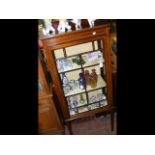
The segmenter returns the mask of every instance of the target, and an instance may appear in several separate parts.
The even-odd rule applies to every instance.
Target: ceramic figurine
[[[58,28],[57,28],[59,33],[65,32],[65,27],[66,27],[65,23],[65,19],[61,19],[60,21],[59,19],[59,23]]]
[[[68,78],[66,77],[65,73],[62,73],[62,83],[64,86],[68,84],[69,82]]]
[[[89,103],[93,103],[93,97],[94,96],[90,97],[89,102]]]
[[[89,24],[91,28],[93,27],[96,19],[88,19]]]
[[[85,83],[83,73],[80,73],[79,76],[80,76],[79,79],[79,85],[80,89],[83,89],[81,90],[85,89]]]
[[[67,85],[63,85],[63,89],[65,94],[68,94],[70,91],[71,90],[69,84],[65,84]]]
[[[75,23],[75,26],[76,30],[81,29],[81,19],[73,19],[73,21],[71,22]]]
[[[82,104],[84,104],[85,101],[82,94],[80,94],[80,101],[78,101]]]
[[[70,26],[68,21],[66,21],[66,27],[67,31],[71,31],[71,26]]]
[[[57,64],[58,64],[58,70],[59,68],[61,72],[62,71],[70,69],[73,67],[71,60],[68,60],[64,58],[61,59],[60,58]]]
[[[64,71],[64,69],[63,64],[61,59],[58,59],[57,61],[57,65],[58,71]]]
[[[46,19],[44,20],[45,26],[43,29],[43,31],[44,35],[48,35],[55,34],[55,30],[52,26],[51,21],[50,19]]]
[[[75,107],[77,107],[78,103],[77,98],[77,96],[75,96],[73,97],[73,101],[72,105]]]
[[[58,30],[60,34],[61,33],[66,32],[66,30],[69,31],[71,31],[71,27],[66,19],[61,19],[59,22]]]

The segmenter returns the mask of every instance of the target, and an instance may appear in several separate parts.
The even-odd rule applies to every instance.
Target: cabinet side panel
[[[54,56],[54,51],[53,51],[49,48],[47,44],[44,44],[44,41],[43,44],[43,45],[45,49],[47,57],[48,64],[47,64],[49,72],[50,70],[51,77],[52,77],[55,90],[58,97],[59,102],[61,110],[63,113],[63,115],[65,119],[70,117],[69,116],[69,115],[66,102],[65,103],[65,99],[62,88],[61,87],[60,79],[58,74],[57,69],[56,62]]]

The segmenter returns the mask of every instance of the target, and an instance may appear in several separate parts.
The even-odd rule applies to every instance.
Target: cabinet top
[[[95,26],[91,28],[84,28],[79,30],[69,31],[71,32],[66,32],[58,34],[55,34],[47,36],[40,37],[40,40],[43,40],[41,41],[46,40],[56,38],[62,37],[68,35],[68,36],[71,35],[76,35],[78,32],[78,34],[81,33],[85,31],[85,32],[94,31],[101,29],[102,29],[102,31],[106,28],[108,27],[109,29],[109,24],[104,24],[106,25]]]

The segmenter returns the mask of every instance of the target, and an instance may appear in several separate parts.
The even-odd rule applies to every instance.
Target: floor
[[[115,113],[114,130],[115,131],[111,131],[110,116],[111,115],[106,115],[106,117],[102,115],[98,117],[96,117],[94,116],[81,119],[77,120],[73,122],[72,123],[73,134],[76,135],[115,135],[117,134],[116,127],[116,120],[117,114]],[[66,126],[65,131],[66,135],[69,135],[69,132],[67,127]]]

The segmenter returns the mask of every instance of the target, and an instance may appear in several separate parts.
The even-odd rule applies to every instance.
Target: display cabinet
[[[110,51],[111,53],[109,30],[109,25],[103,25],[99,26],[96,26],[92,28],[87,28],[70,32],[64,33],[42,38],[43,46],[45,50],[47,57],[47,64],[55,86],[56,92],[59,97],[60,107],[62,111],[65,122],[68,126],[72,135],[71,124],[73,120],[92,115],[99,113],[110,113],[111,117],[111,127],[113,131],[114,118],[113,107],[112,82],[112,75],[111,60]]]

